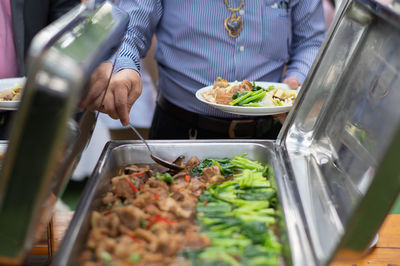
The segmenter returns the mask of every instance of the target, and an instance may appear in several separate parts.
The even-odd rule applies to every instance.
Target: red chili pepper
[[[190,182],[190,176],[189,175],[185,175],[185,180],[186,182]]]
[[[125,178],[124,180],[126,181],[131,188],[134,194],[135,196],[138,191],[137,189],[132,183],[129,179],[130,178]]]
[[[145,171],[136,173],[134,173],[127,176],[132,177],[137,177],[145,174],[149,171]]]
[[[107,211],[102,214],[105,216],[112,214],[111,213],[113,212],[110,210]]]
[[[157,200],[159,199],[160,195],[158,194],[154,194],[154,199]]]
[[[208,203],[209,202],[205,200],[204,202],[203,200],[203,205],[207,205]]]
[[[146,229],[150,229],[155,223],[159,222],[163,222],[169,225],[177,223],[177,221],[175,220],[169,220],[165,218],[161,217],[161,215],[160,214],[156,214],[154,218],[151,221],[150,218],[145,219],[150,222],[149,223],[148,225],[147,223]]]
[[[169,220],[165,218],[161,217],[161,215],[157,214],[156,215],[155,220],[156,218],[157,222],[163,222],[169,224],[169,225],[177,223],[177,221],[175,220]]]
[[[150,229],[152,226],[153,225],[157,222],[156,218],[151,219],[150,217],[146,218],[146,221],[150,222],[146,225],[145,229]]]
[[[141,243],[141,240],[136,238],[135,236],[128,232],[126,232],[125,235],[131,238],[134,242],[139,243]]]

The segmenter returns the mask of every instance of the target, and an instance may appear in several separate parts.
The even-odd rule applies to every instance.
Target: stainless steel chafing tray
[[[100,63],[109,58],[119,46],[129,19],[126,13],[118,9],[109,1],[96,4],[91,3],[80,5],[58,20],[41,31],[32,42],[28,60],[28,74],[19,109],[13,122],[7,151],[2,166],[0,180],[0,264],[18,264],[22,262],[25,255],[40,232],[37,228],[45,227],[49,220],[55,202],[74,167],[93,130],[97,118],[94,112],[79,109],[78,106],[81,99],[86,96],[86,86],[91,74]]]
[[[56,255],[54,262],[55,265],[79,265],[79,258],[80,254],[85,247],[90,227],[90,217],[93,210],[97,210],[101,207],[104,194],[109,190],[111,185],[110,181],[117,173],[121,166],[133,164],[154,164],[149,155],[147,147],[140,141],[112,141],[107,144],[91,177],[83,192],[78,206],[59,251]],[[201,160],[208,157],[217,158],[221,158],[233,155],[240,155],[248,152],[248,157],[266,164],[270,164],[277,160],[273,150],[274,141],[237,141],[225,140],[219,141],[215,140],[201,141],[161,141],[149,141],[152,150],[164,158],[176,158],[183,154],[187,159],[195,155]],[[284,250],[288,251],[289,247],[287,240],[286,227],[281,227],[281,237],[286,245]],[[285,259],[290,261],[290,255],[285,253]],[[301,246],[300,240],[295,246]]]
[[[264,140],[231,141],[227,140],[191,141],[150,141],[153,151],[165,158],[174,158],[179,155],[206,157],[227,157],[247,152],[250,158],[271,164],[273,168],[287,234],[288,251],[284,256],[288,265],[327,265],[332,259],[341,260],[357,258],[363,255],[376,235],[378,229],[400,191],[400,169],[397,162],[400,157],[400,110],[397,106],[400,99],[399,81],[400,59],[400,16],[389,6],[384,6],[372,0],[343,1],[318,56],[276,141]],[[55,265],[76,265],[79,253],[84,247],[88,233],[90,212],[101,204],[101,197],[108,187],[110,178],[114,175],[117,167],[133,163],[151,163],[150,157],[145,147],[140,142],[110,142],[106,147],[86,188],[55,260]]]

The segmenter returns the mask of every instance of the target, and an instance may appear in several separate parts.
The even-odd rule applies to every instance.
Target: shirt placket
[[[241,16],[243,20],[243,28],[241,33],[235,40],[235,59],[234,57],[235,65],[235,79],[240,80],[247,79],[249,74],[247,69],[248,67],[247,61],[250,60],[252,54],[254,54],[249,50],[255,47],[255,44],[262,44],[262,24],[261,15],[262,1],[246,1],[244,7],[239,11],[237,15]]]

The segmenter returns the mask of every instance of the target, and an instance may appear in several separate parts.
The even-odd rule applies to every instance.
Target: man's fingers
[[[92,74],[89,79],[87,90],[86,94],[82,100],[81,99],[80,107],[85,108],[89,106],[93,106],[94,101],[99,98],[102,98],[106,89],[109,80],[111,76],[112,68],[112,64],[109,62],[105,62],[98,66]],[[99,108],[100,106],[95,107]]]
[[[142,82],[139,74],[137,71],[130,69],[123,69],[112,75],[110,81],[109,79],[112,69],[112,63],[104,63],[98,67],[90,77],[89,86],[89,90],[85,99],[81,102],[81,106],[90,110],[97,110],[107,114],[114,119],[120,119],[122,124],[125,126],[129,124],[129,111],[133,104],[141,93],[142,87]]]
[[[293,77],[289,77],[287,78],[282,82],[288,85],[291,89],[295,89],[299,87],[301,84],[298,80],[297,78]]]
[[[120,87],[122,88],[114,90],[114,97],[116,112],[121,121],[121,122],[123,126],[127,126],[129,122],[129,114],[128,97],[128,93],[127,88]]]
[[[102,103],[103,97],[101,97],[103,96],[99,97],[93,100],[89,103],[88,104],[86,107],[88,110],[94,111],[97,110],[101,111],[101,109],[103,109],[101,105],[102,105]]]
[[[121,121],[122,125],[127,126],[130,120],[129,115],[130,109],[134,103],[140,95],[142,90],[142,84],[140,76],[136,71],[129,69],[125,69],[115,74],[115,79],[113,79],[113,86],[116,86],[114,90],[115,104],[116,110]]]
[[[118,119],[119,117],[119,116],[116,110],[115,101],[114,95],[111,93],[107,93],[106,97],[104,99],[103,104],[103,108],[100,109],[99,111],[100,111],[107,114],[112,118],[114,119]]]

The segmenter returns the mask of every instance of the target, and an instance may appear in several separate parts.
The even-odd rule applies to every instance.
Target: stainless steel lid
[[[20,106],[15,118],[0,178],[0,263],[19,263],[30,248],[40,225],[44,228],[49,220],[52,208],[61,190],[69,178],[81,152],[90,138],[97,117],[94,112],[79,109],[79,101],[85,96],[87,83],[96,67],[111,55],[119,46],[127,25],[128,17],[126,13],[118,9],[110,1],[95,5],[83,4],[40,32],[33,41],[30,51],[28,76]]]
[[[322,48],[303,86],[293,110],[289,115],[277,142],[277,147],[286,171],[282,177],[288,184],[292,184],[297,192],[297,203],[302,212],[301,217],[306,233],[304,246],[310,245],[316,265],[326,265],[332,258],[343,259],[359,257],[366,249],[376,233],[400,191],[400,169],[398,161],[400,157],[400,91],[398,87],[400,83],[400,16],[394,9],[371,0],[356,0],[343,2]],[[290,217],[292,208],[286,205],[285,212]]]

